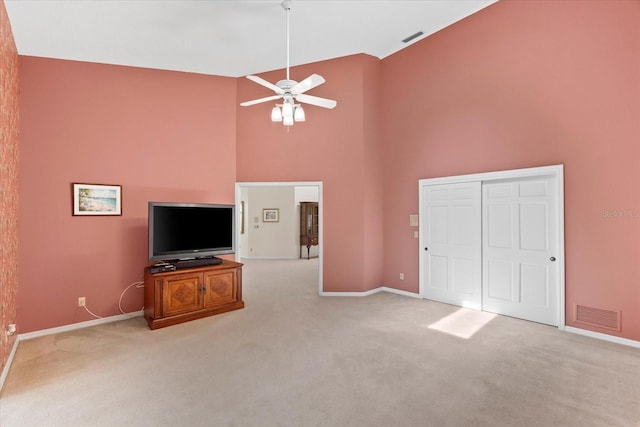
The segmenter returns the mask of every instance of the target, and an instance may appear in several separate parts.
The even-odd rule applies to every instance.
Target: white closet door
[[[422,230],[424,277],[423,297],[437,301],[475,309],[481,309],[481,287],[482,283],[481,266],[481,186],[480,182],[424,186],[423,191],[423,211],[426,217]]]
[[[558,222],[554,191],[555,187],[553,178],[539,178],[482,184],[483,226],[483,291],[482,304],[483,310],[556,326],[558,325],[558,304],[559,268],[555,258],[559,257],[556,238]]]

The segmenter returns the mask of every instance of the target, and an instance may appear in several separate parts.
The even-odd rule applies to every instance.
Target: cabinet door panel
[[[234,302],[237,300],[236,289],[236,274],[235,270],[227,270],[222,272],[210,273],[205,273],[204,277],[206,289],[204,296],[204,307],[209,308]]]
[[[168,278],[164,280],[162,293],[163,297],[162,316],[168,316],[191,312],[201,308],[202,304],[201,292],[202,286],[202,273],[196,273],[194,274],[186,274]]]

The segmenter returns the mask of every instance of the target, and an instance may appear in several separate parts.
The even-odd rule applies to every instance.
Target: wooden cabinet
[[[245,304],[242,300],[242,264],[226,260],[221,264],[213,266],[199,267],[154,274],[150,273],[149,268],[145,268],[144,309],[144,315],[150,328],[154,329],[243,308]]]
[[[307,257],[309,260],[309,255],[311,246],[318,245],[319,227],[318,202],[300,202],[300,258],[302,258],[302,247],[307,246]]]

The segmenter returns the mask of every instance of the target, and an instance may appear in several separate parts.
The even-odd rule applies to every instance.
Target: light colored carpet
[[[386,293],[359,298],[317,297],[317,260],[247,261],[243,272],[245,309],[150,332],[142,317],[21,342],[1,396],[0,419],[1,427],[26,426],[640,426],[640,350],[559,331],[555,328],[524,321]]]

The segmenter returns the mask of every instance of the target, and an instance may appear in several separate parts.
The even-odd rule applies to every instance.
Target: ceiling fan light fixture
[[[285,101],[282,106],[282,115],[284,119],[291,118],[292,120],[294,116],[293,105],[290,101],[285,100]]]
[[[285,0],[280,4],[286,13],[286,55],[287,59],[286,68],[286,79],[278,81],[275,85],[256,75],[245,76],[251,81],[274,91],[274,95],[240,103],[241,106],[249,106],[277,99],[283,99],[283,104],[276,104],[271,113],[271,120],[274,122],[281,122],[287,126],[293,125],[295,120],[301,122],[306,120],[304,109],[295,101],[330,109],[334,108],[337,104],[335,100],[323,98],[306,94],[306,92],[326,82],[323,77],[317,74],[313,74],[299,82],[290,79],[290,56],[289,52],[290,38],[290,20],[289,16],[292,0]]]
[[[271,120],[274,122],[281,122],[283,119],[282,113],[279,107],[278,106],[274,106],[271,113]]]

